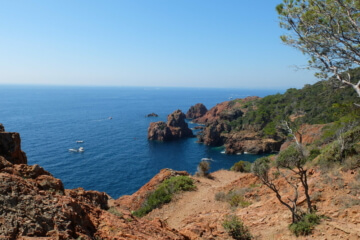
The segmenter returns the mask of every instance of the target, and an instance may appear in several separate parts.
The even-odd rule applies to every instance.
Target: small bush
[[[189,191],[195,189],[195,187],[192,179],[186,176],[176,176],[168,179],[161,183],[157,188],[157,189],[150,194],[144,204],[141,208],[133,212],[133,215],[140,217],[144,216],[148,213],[154,209],[159,207],[166,203],[168,203],[171,201],[173,194],[182,191]]]
[[[232,216],[228,216],[222,225],[227,232],[235,239],[240,240],[249,240],[253,238],[249,230],[248,229],[237,216],[233,215]]]
[[[321,154],[321,151],[318,149],[311,149],[308,157],[308,160],[311,161]]]
[[[240,161],[236,163],[230,168],[231,171],[240,172],[250,172],[251,170],[251,163],[249,162],[244,161]]]
[[[120,218],[124,215],[114,207],[110,207],[107,211],[112,214]]]
[[[231,207],[246,207],[252,204],[250,202],[246,200],[245,199],[243,195],[251,189],[247,188],[244,188],[239,190],[233,191],[231,191],[226,194],[223,192],[219,192],[215,194],[215,200],[218,201],[225,201],[229,203]]]
[[[215,194],[215,200],[218,201],[225,201],[226,198],[226,194],[223,192],[219,192]]]
[[[321,217],[315,214],[316,213],[312,213],[310,214],[305,214],[302,219],[302,220],[296,223],[291,224],[289,227],[290,230],[297,236],[305,236],[311,234],[312,230],[313,230],[314,226],[318,225],[320,222]]]
[[[226,198],[229,203],[231,207],[246,207],[252,204],[251,203],[251,202],[245,200],[245,199],[242,195],[235,191],[236,192],[229,192]]]
[[[197,168],[197,172],[196,175],[203,177],[208,176],[209,174],[210,167],[210,163],[207,161],[201,161],[198,166]]]

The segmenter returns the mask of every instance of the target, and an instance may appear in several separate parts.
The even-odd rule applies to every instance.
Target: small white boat
[[[224,150],[225,151],[221,151],[221,154],[226,154],[226,151]]]
[[[73,149],[69,149],[69,152],[84,152],[85,151],[83,147],[81,147],[77,149],[71,148]]]
[[[213,161],[213,159],[211,158],[202,158],[201,161]]]
[[[110,120],[113,118],[111,117],[107,118]]]
[[[76,141],[76,143],[84,143],[84,141],[83,140],[80,140]]]

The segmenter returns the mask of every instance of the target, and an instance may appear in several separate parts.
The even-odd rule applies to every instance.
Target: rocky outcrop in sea
[[[194,136],[191,130],[192,129],[189,129],[188,125],[185,121],[186,117],[184,113],[183,114],[181,110],[177,110],[169,115],[168,114],[167,123],[163,122],[164,121],[154,122],[150,123],[150,125],[148,129],[148,139],[150,140],[167,141],[179,139],[184,138],[192,137]]]
[[[208,110],[207,110],[206,106],[201,103],[197,103],[196,105],[190,107],[186,114],[186,118],[191,119],[196,119],[201,117],[205,115]]]

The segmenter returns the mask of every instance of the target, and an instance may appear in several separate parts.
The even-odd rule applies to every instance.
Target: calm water
[[[222,149],[209,147],[196,143],[196,138],[164,143],[147,141],[147,129],[150,122],[155,121],[166,120],[167,115],[178,108],[186,112],[190,106],[200,102],[205,104],[208,109],[223,101],[233,98],[241,98],[252,95],[263,96],[275,93],[277,91],[264,90],[210,89],[164,88],[132,88],[78,87],[0,86],[0,122],[4,124],[6,130],[20,133],[22,140],[22,149],[27,153],[29,165],[38,164],[62,180],[66,188],[82,187],[88,190],[104,191],[116,198],[122,195],[133,193],[163,168],[171,168],[177,170],[185,170],[193,174],[201,158],[210,157],[214,159],[211,166],[211,171],[230,168],[234,163],[240,160],[253,161],[258,156],[250,155],[242,155],[228,156],[221,153]],[[84,153],[71,153],[68,149],[81,147],[86,148]],[[143,116],[152,112],[158,113],[159,118],[147,118]],[[82,139],[85,143],[75,143]],[[110,115],[113,119],[109,120]]]

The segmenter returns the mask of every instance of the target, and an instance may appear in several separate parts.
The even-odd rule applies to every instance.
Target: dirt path
[[[159,218],[165,220],[171,228],[179,229],[185,226],[184,225],[183,220],[194,214],[199,214],[215,210],[221,210],[228,211],[229,208],[228,203],[216,201],[215,196],[216,193],[222,191],[222,188],[239,178],[239,173],[221,170],[212,174],[213,179],[194,177],[193,178],[196,182],[197,190],[189,192],[182,193],[175,198],[171,203],[165,205],[160,209],[153,210],[147,217],[148,219]]]

